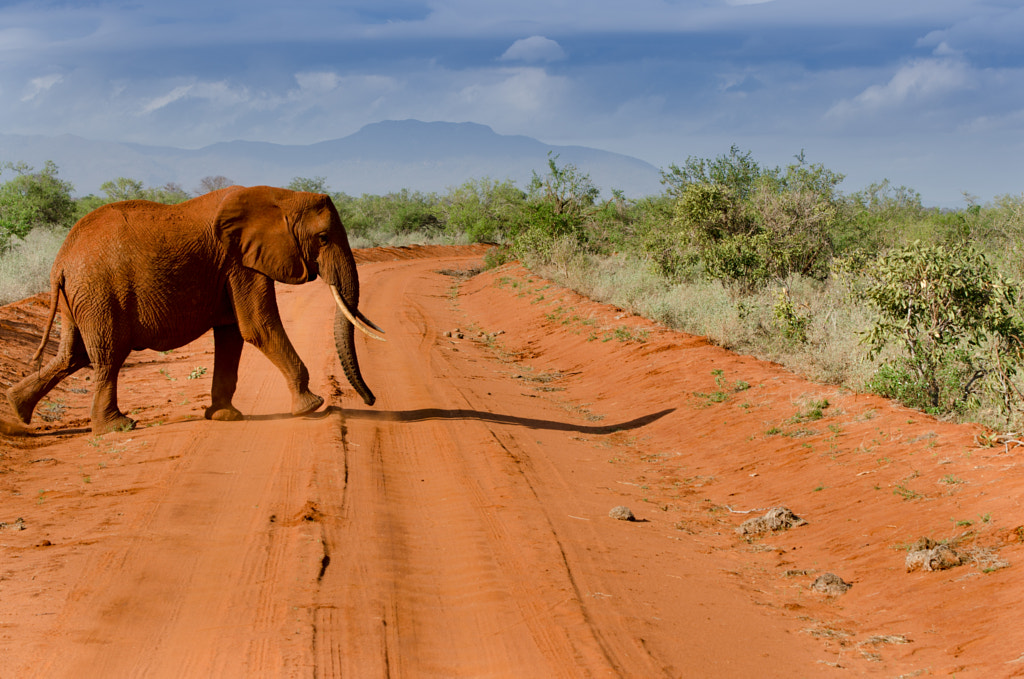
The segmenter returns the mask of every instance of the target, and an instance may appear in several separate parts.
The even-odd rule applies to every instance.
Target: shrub
[[[72,185],[58,178],[58,167],[51,161],[47,161],[41,171],[37,172],[24,163],[7,163],[4,167],[15,172],[18,176],[0,185],[0,253],[8,248],[12,238],[23,238],[31,231],[40,226],[69,227],[75,219],[75,203],[71,197]]]
[[[527,194],[515,187],[512,181],[499,182],[486,178],[479,180],[471,180],[450,191],[440,201],[438,206],[447,232],[453,236],[463,235],[472,242],[502,242],[515,230],[520,221]]]
[[[661,182],[667,187],[666,192],[674,198],[681,198],[687,186],[694,184],[716,185],[723,187],[737,200],[745,200],[752,192],[756,184],[766,172],[752,157],[751,152],[741,153],[738,147],[733,145],[727,154],[719,156],[714,159],[703,159],[690,156],[682,168],[672,163],[667,170],[661,170]]]
[[[560,168],[557,164],[558,155],[548,152],[548,173],[542,177],[534,171],[528,189],[529,197],[536,201],[548,205],[552,214],[563,215],[569,220],[578,222],[583,220],[591,209],[600,193],[599,189],[593,184],[588,174],[581,172],[577,166],[570,164]]]
[[[909,403],[940,411],[955,411],[986,389],[1007,413],[1019,398],[1013,379],[1024,358],[1024,324],[1015,310],[1020,300],[1020,288],[997,273],[984,255],[965,244],[928,246],[916,243],[908,247],[894,249],[874,261],[865,272],[868,282],[863,292],[880,316],[866,336],[870,356],[875,356],[888,345],[896,344],[902,352],[887,370],[878,375],[874,385],[895,384],[903,394],[921,393],[921,402]],[[895,386],[886,392],[895,396]]]
[[[217,175],[213,176],[206,176],[200,179],[198,186],[194,191],[195,195],[203,195],[207,193],[234,185],[236,183],[231,179],[222,175]]]
[[[124,177],[119,177],[102,183],[99,189],[107,195],[107,202],[116,202],[129,200],[146,199],[145,192],[144,183],[140,180]]]
[[[755,232],[757,228],[744,206],[737,198],[736,193],[725,186],[718,184],[693,183],[683,188],[675,208],[675,219],[701,243],[713,243],[732,235],[746,235]]]
[[[848,217],[833,229],[832,240],[836,252],[843,253],[855,249],[875,253],[887,246],[894,246],[898,244],[895,239],[906,225],[926,219],[928,212],[921,203],[920,194],[905,186],[894,186],[887,178],[881,182],[873,183],[841,200]]]
[[[844,217],[837,189],[844,176],[818,165],[807,163],[802,152],[786,169],[765,169],[733,147],[728,155],[709,161],[691,158],[683,169],[673,165],[662,177],[675,199],[673,240],[652,242],[658,249],[657,262],[662,270],[672,272],[685,262],[687,250],[698,253],[708,275],[738,284],[741,290],[748,291],[761,287],[771,279],[782,279],[792,273],[824,279],[833,252],[832,233]]]
[[[436,195],[403,189],[383,196],[365,194],[358,199],[339,192],[331,195],[351,240],[355,239],[365,245],[395,244],[424,239],[435,239],[443,233],[443,225],[437,215],[441,213]]]
[[[511,247],[516,256],[527,262],[549,262],[552,247],[567,238],[581,246],[589,240],[586,225],[594,213],[594,203],[600,191],[591,181],[590,177],[571,164],[561,167],[556,164],[558,156],[549,153],[548,160],[549,172],[543,177],[534,172],[527,193],[529,198],[523,207],[522,218],[515,226],[511,238]]]
[[[515,260],[513,256],[507,247],[501,246],[492,248],[488,250],[484,257],[484,268],[488,270],[501,266]]]
[[[804,313],[800,313],[793,301],[787,288],[780,288],[775,291],[775,302],[772,308],[775,324],[781,333],[786,339],[799,343],[804,343],[808,340],[807,332],[808,326],[811,320],[810,316]]]

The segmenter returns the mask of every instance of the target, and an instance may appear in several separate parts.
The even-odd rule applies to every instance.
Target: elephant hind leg
[[[125,431],[134,429],[136,422],[120,411],[117,401],[117,389],[118,375],[124,359],[107,364],[94,364],[95,392],[91,416],[93,434],[101,434],[113,431]]]
[[[34,410],[39,401],[62,380],[89,364],[89,359],[83,343],[80,331],[74,323],[66,319],[61,331],[61,341],[57,354],[47,365],[37,372],[30,374],[6,392],[7,399],[21,421],[27,425],[30,421]]]

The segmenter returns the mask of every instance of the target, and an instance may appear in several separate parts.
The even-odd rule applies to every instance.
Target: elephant
[[[276,303],[275,281],[297,285],[322,277],[328,285],[338,307],[335,322],[336,348],[348,381],[368,406],[376,399],[362,377],[355,351],[354,327],[381,341],[383,331],[358,310],[359,286],[354,257],[336,207],[327,195],[263,186],[229,186],[172,206],[137,199],[112,203],[90,212],[73,226],[56,256],[51,272],[50,309],[42,341],[32,360],[34,371],[6,392],[8,401],[21,421],[28,424],[38,401],[63,379],[90,364],[95,374],[90,428],[97,434],[133,428],[137,424],[117,407],[117,374],[132,350],[166,351],[183,346],[213,328],[214,358],[210,406],[204,411],[207,419],[227,421],[244,419],[233,403],[242,348],[246,341],[261,350],[283,374],[291,394],[291,414],[304,415],[316,411],[325,401],[309,390],[309,373],[285,332]],[[55,357],[40,371],[41,359],[59,308],[62,317],[60,343]]]

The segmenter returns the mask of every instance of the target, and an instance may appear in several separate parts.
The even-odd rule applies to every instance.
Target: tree
[[[520,258],[549,258],[556,242],[576,246],[584,244],[588,237],[586,226],[595,209],[594,204],[601,191],[592,182],[589,175],[571,163],[559,168],[557,163],[558,155],[549,152],[548,157],[549,172],[543,177],[534,172],[527,190],[528,197],[522,222],[513,226],[516,231],[512,235],[512,251]]]
[[[819,164],[808,164],[802,151],[796,158],[796,163],[788,165],[784,173],[774,173],[763,176],[750,199],[758,226],[768,235],[770,249],[767,253],[772,274],[779,277],[794,273],[821,279],[826,276],[828,263],[833,253],[832,237],[842,217],[841,203],[837,188],[844,178],[843,174],[834,172]]]
[[[296,191],[302,191],[306,192],[328,194],[329,190],[326,184],[326,178],[321,176],[311,178],[301,177],[294,177],[291,181],[285,188]]]
[[[234,181],[222,175],[204,177],[199,181],[199,185],[195,192],[198,195],[203,195],[207,193],[234,185]]]
[[[526,194],[517,188],[510,179],[500,182],[486,178],[478,180],[471,180],[456,188],[450,189],[439,205],[443,220],[450,235],[465,234],[471,241],[502,242],[520,220]]]
[[[146,199],[165,204],[175,204],[183,202],[191,198],[190,194],[182,187],[178,184],[174,182],[168,182],[163,187],[147,189],[145,191]]]
[[[109,202],[115,202],[129,200],[146,199],[143,182],[135,179],[123,177],[119,177],[113,180],[107,181],[100,185],[100,189],[107,195]]]
[[[177,183],[169,182],[159,188],[147,188],[141,180],[123,177],[102,183],[100,188],[107,196],[107,200],[97,199],[93,196],[87,196],[82,203],[92,209],[106,203],[130,200],[146,200],[166,204],[176,204],[187,200],[191,197],[189,193]]]
[[[737,201],[742,201],[749,196],[762,176],[776,172],[762,168],[752,157],[751,151],[741,152],[737,146],[732,145],[728,154],[721,155],[714,159],[706,159],[690,156],[682,168],[672,163],[667,170],[661,170],[661,183],[667,186],[666,192],[674,197],[681,198],[687,186],[694,184],[716,185],[721,187]]]
[[[0,252],[7,248],[12,237],[22,238],[30,231],[38,226],[49,225],[68,227],[73,223],[76,212],[75,203],[71,196],[72,185],[58,177],[58,166],[52,161],[46,161],[42,170],[37,172],[30,166],[24,163],[6,163],[3,168],[14,172],[18,175],[0,186]]]
[[[563,167],[556,165],[559,155],[548,152],[549,173],[542,177],[534,171],[527,191],[533,198],[549,204],[555,215],[564,215],[571,219],[581,218],[585,212],[592,208],[601,191],[592,183],[589,174],[583,172],[573,164],[568,164]]]

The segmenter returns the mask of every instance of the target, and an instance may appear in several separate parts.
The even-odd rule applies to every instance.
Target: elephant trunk
[[[335,344],[341,365],[350,384],[360,396],[366,405],[372,406],[376,400],[374,395],[364,381],[360,371],[356,355],[354,338],[355,334],[355,327],[345,316],[339,308],[335,313],[334,330]]]
[[[376,399],[374,395],[363,379],[356,354],[354,332],[357,327],[363,332],[372,337],[383,340],[379,333],[383,332],[358,310],[359,285],[354,256],[347,242],[343,242],[339,256],[327,270],[323,272],[337,306],[334,323],[334,334],[336,350],[347,379],[350,384],[367,405],[373,405]]]

